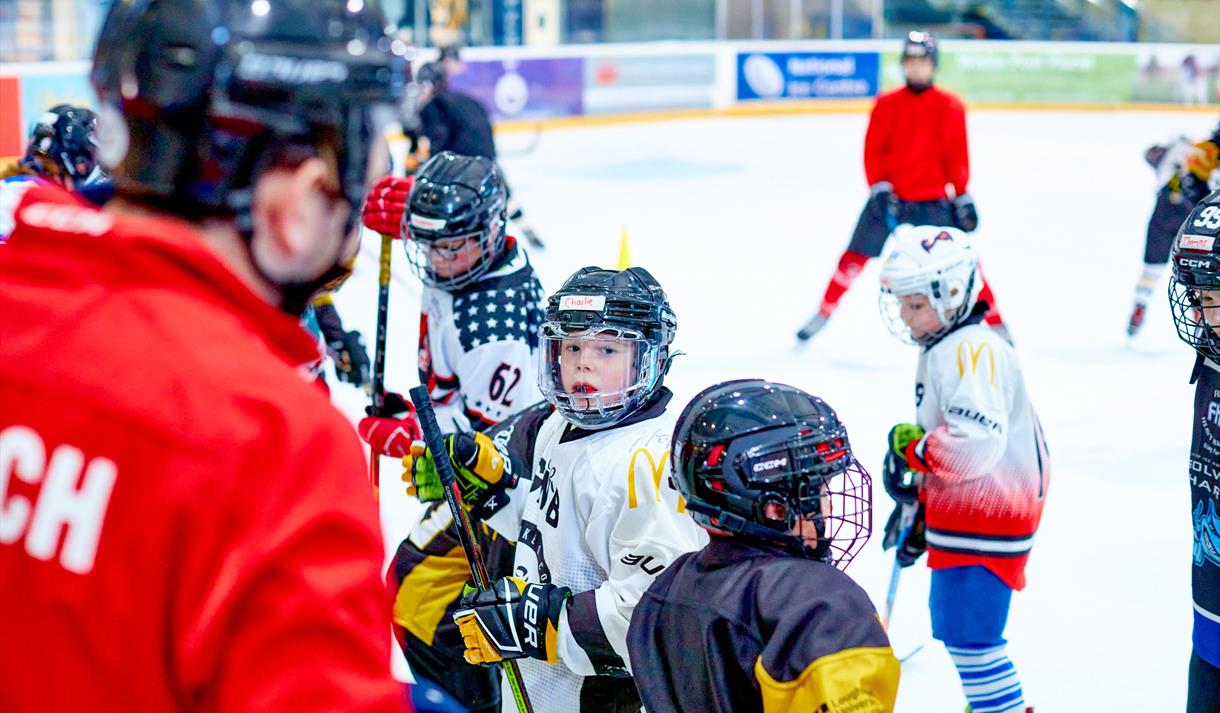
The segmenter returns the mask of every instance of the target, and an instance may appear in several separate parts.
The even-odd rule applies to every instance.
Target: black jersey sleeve
[[[781,581],[792,589],[787,593],[776,592],[786,603],[773,623],[774,628],[755,664],[755,673],[762,696],[764,713],[798,710],[863,713],[888,713],[893,710],[897,693],[900,667],[874,608],[864,591],[844,574],[830,566],[806,561],[799,561],[793,564],[817,566],[821,587],[805,589],[801,585],[803,578],[789,577]]]

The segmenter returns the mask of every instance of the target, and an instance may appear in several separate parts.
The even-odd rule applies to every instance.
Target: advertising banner
[[[712,54],[694,54],[645,56],[593,56],[586,58],[584,66],[584,109],[587,114],[712,107],[716,81],[716,57]]]
[[[492,116],[492,121],[570,116],[579,115],[583,110],[582,94],[583,60],[579,58],[549,58],[545,59],[513,59],[482,61],[467,61],[463,71],[451,78],[449,84],[452,89],[471,95],[482,103]]]
[[[875,96],[878,88],[878,54],[871,52],[799,52],[761,53],[738,53],[737,58],[737,99],[742,100],[771,99],[858,98]]]
[[[1129,52],[1096,52],[1066,45],[1060,48],[1032,47],[1010,47],[994,44],[980,44],[978,49],[949,52],[941,50],[935,82],[960,95],[964,101],[1031,104],[1048,103],[1124,103],[1132,100],[1136,63],[1134,54]],[[887,89],[903,83],[899,54],[897,50],[882,54],[883,86]]]
[[[21,107],[19,81],[17,77],[7,77],[0,77],[0,106],[6,107],[5,111],[0,111],[0,158],[7,158],[22,155],[25,149],[25,143],[26,131],[21,121]]]

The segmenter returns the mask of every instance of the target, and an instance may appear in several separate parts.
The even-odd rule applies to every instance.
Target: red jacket
[[[356,433],[297,366],[315,356],[316,346],[295,321],[266,303],[238,280],[186,223],[112,215],[84,205],[58,188],[38,188],[26,193],[12,238],[0,250],[0,547],[0,706],[1,710],[399,712],[409,709],[404,688],[389,672],[391,610],[378,574],[384,557],[377,515]]]
[[[881,181],[891,182],[896,197],[908,201],[928,201],[946,198],[945,184],[951,184],[957,196],[966,192],[969,175],[969,161],[964,107],[960,99],[952,93],[933,86],[918,94],[905,86],[881,94],[874,105],[865,139],[864,161],[867,180],[870,186]]]

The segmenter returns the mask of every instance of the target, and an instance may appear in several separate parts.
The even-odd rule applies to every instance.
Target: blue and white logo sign
[[[858,98],[876,96],[879,83],[879,53],[792,52],[788,53],[740,53],[738,57],[737,98],[741,100],[793,98]]]

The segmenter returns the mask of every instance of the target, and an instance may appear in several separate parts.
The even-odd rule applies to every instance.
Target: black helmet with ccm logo
[[[1169,291],[1170,306],[1179,337],[1203,357],[1220,362],[1220,259],[1220,190],[1216,190],[1197,203],[1179,230],[1170,253],[1171,273]]]
[[[792,386],[754,379],[724,382],[705,389],[687,405],[676,425],[671,446],[674,481],[694,519],[709,531],[779,544],[793,554],[830,562],[841,568],[851,561],[866,541],[871,530],[871,479],[853,456],[846,430],[833,409],[821,399]],[[796,532],[801,520],[812,526],[808,532]]]

